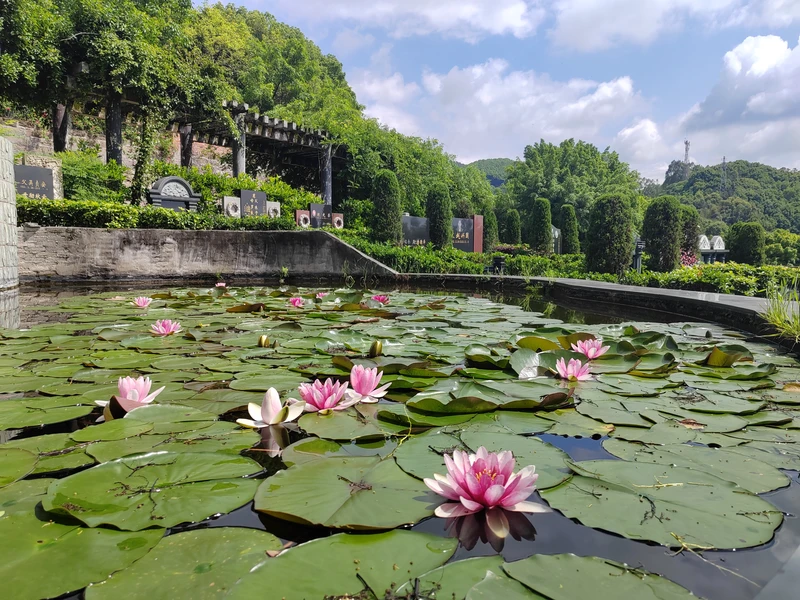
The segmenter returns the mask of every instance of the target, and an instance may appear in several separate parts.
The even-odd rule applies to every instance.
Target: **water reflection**
[[[483,544],[489,544],[495,552],[501,553],[504,547],[505,541],[509,536],[516,541],[526,540],[535,541],[536,530],[526,515],[522,513],[505,510],[501,508],[496,508],[490,511],[485,511],[456,518],[447,518],[446,527],[449,537],[458,538],[460,545],[465,549],[469,551],[473,550],[479,541]]]

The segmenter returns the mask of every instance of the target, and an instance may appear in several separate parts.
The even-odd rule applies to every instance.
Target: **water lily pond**
[[[624,322],[525,302],[521,307],[471,295],[218,286],[78,295],[36,309],[38,324],[22,330],[0,330],[0,573],[6,596],[18,600],[65,597],[90,600],[175,598],[278,599],[575,599],[579,598],[753,600],[800,545],[800,364],[776,347],[718,326],[698,323]]]

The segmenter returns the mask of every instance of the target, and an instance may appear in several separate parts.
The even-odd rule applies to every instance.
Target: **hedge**
[[[180,212],[165,208],[148,206],[140,207],[109,202],[61,200],[33,200],[17,195],[17,218],[19,224],[30,222],[45,226],[62,226],[118,229],[137,228],[153,228],[196,230],[293,230],[297,228],[292,216],[285,214],[278,218],[258,217],[230,218],[219,214],[205,214],[197,212]]]

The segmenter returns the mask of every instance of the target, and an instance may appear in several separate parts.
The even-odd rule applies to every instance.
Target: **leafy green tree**
[[[766,260],[765,252],[766,234],[763,226],[758,222],[740,222],[732,225],[729,230],[727,246],[730,250],[730,260],[735,262],[753,265],[754,266],[762,266]]]
[[[648,268],[657,272],[668,272],[674,270],[679,265],[682,235],[681,222],[681,207],[678,199],[673,196],[662,196],[652,201],[647,209],[644,220],[642,235],[648,257]]]
[[[484,253],[492,252],[497,244],[498,242],[498,224],[496,216],[493,210],[489,210],[484,215],[483,246]]]
[[[634,244],[633,229],[632,206],[628,199],[619,194],[609,194],[600,197],[595,202],[590,213],[586,252],[587,270],[591,272],[609,273],[621,276],[631,265]]]
[[[517,245],[521,244],[521,224],[520,215],[517,210],[512,208],[506,212],[505,221],[505,237],[503,241],[510,244]]]
[[[453,216],[450,195],[447,187],[441,183],[431,187],[428,192],[426,211],[426,215],[429,220],[429,227],[430,239],[433,245],[438,249],[448,248],[452,246],[452,241],[453,231],[452,222]]]
[[[472,162],[467,166],[473,167],[484,173],[486,177],[494,187],[498,187],[505,183],[507,176],[507,168],[515,161],[507,158],[498,158],[494,159],[483,159]]]
[[[696,208],[690,205],[681,205],[681,251],[694,256],[698,254],[699,250],[700,222],[700,216]]]
[[[553,244],[552,235],[552,223],[550,202],[544,198],[538,198],[534,201],[532,209],[529,214],[529,221],[527,229],[529,233],[528,243],[533,251],[544,254],[551,254]]]
[[[372,199],[374,207],[372,231],[375,240],[381,242],[387,242],[398,244],[402,243],[402,217],[400,201],[400,190],[396,175],[391,171],[386,169],[378,172],[372,187]]]
[[[578,224],[574,206],[566,204],[561,207],[560,221],[561,225],[562,249],[562,254],[580,254],[580,248]]]

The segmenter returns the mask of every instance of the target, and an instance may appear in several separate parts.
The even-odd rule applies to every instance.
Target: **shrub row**
[[[32,200],[18,195],[17,200],[17,216],[19,224],[30,222],[45,226],[58,226],[89,227],[119,229],[128,228],[206,230],[292,230],[297,228],[292,216],[285,214],[279,218],[257,217],[232,218],[217,214],[190,212],[179,212],[169,209],[149,206],[139,207],[110,202],[59,200]]]

